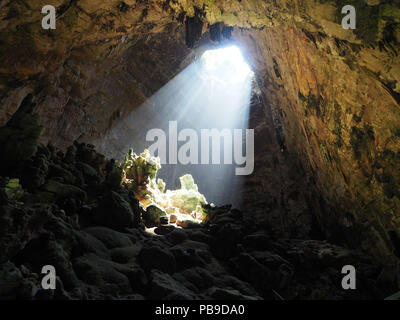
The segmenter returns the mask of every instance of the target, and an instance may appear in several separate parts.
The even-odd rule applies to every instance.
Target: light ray
[[[159,128],[167,134],[167,148],[173,147],[173,141],[168,141],[169,121],[177,121],[178,131],[188,128],[193,129],[198,133],[199,141],[198,163],[202,152],[206,151],[200,144],[201,129],[229,129],[233,133],[234,129],[248,129],[249,109],[252,85],[253,73],[243,57],[239,48],[235,46],[231,46],[218,49],[206,51],[201,58],[193,63],[171,80],[162,88],[144,103],[133,111],[111,129],[104,139],[96,143],[107,156],[113,156],[120,160],[130,147],[136,152],[140,152],[149,147],[153,142],[146,142],[146,134],[150,129]],[[179,188],[179,177],[187,173],[192,175],[199,187],[199,191],[204,194],[209,202],[213,202],[219,205],[227,203],[232,203],[240,207],[240,191],[243,177],[235,175],[236,164],[168,164],[168,158],[167,163],[163,163],[158,175],[166,182],[169,189]],[[224,145],[221,140],[221,159],[223,161]],[[180,140],[178,148],[186,143]],[[113,149],[108,149],[111,144]],[[210,145],[209,151],[213,152]]]

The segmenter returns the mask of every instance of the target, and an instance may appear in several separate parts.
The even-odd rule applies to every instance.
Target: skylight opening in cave
[[[210,83],[217,82],[229,86],[229,85],[242,83],[253,76],[253,72],[245,60],[240,50],[236,45],[206,51],[201,58],[201,73],[203,78],[212,82]]]

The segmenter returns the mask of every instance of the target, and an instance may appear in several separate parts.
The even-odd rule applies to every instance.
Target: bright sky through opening
[[[248,65],[245,61],[239,48],[235,46],[231,46],[213,50],[209,50],[204,53],[201,58],[202,72],[202,76],[207,80],[216,81],[225,85],[237,84],[246,80],[248,77],[253,75],[253,73]]]

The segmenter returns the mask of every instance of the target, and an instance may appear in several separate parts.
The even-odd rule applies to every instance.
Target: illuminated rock
[[[172,215],[171,213],[169,222],[171,223],[175,223],[177,220],[177,216],[173,214]]]
[[[191,190],[198,191],[198,187],[195,183],[193,177],[189,174],[183,175],[185,176],[180,177],[181,189]]]
[[[167,216],[164,210],[158,206],[156,205],[151,205],[146,208],[145,221],[147,222],[145,223],[151,226],[155,226],[160,224],[160,219]]]
[[[161,167],[159,158],[154,157],[146,150],[138,156],[130,149],[120,166],[124,176],[123,181],[129,189],[132,189],[144,207],[151,210],[148,214],[148,222],[156,225],[160,223],[159,217],[161,216],[160,210],[165,214],[183,214],[190,215],[193,219],[202,220],[206,219],[207,213],[203,207],[207,202],[204,196],[198,191],[198,187],[195,183],[193,177],[189,174],[180,177],[181,188],[176,190],[168,190],[164,192],[166,185],[164,181],[156,178],[158,171]]]
[[[6,194],[9,199],[13,199],[17,200],[21,198],[23,196],[24,192],[21,185],[19,183],[19,179],[10,179],[8,183],[6,185],[4,189]]]

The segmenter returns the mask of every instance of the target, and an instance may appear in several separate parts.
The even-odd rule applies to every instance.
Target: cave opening
[[[253,74],[250,67],[244,59],[241,51],[237,45],[229,45],[221,48],[208,50],[202,54],[200,59],[201,61],[203,77],[214,85],[214,82],[219,82],[228,86],[233,84],[246,82],[247,78],[252,76]],[[231,87],[226,89],[232,91],[235,88]]]

